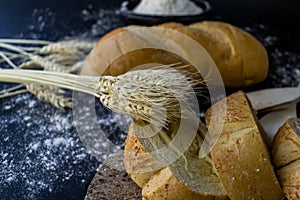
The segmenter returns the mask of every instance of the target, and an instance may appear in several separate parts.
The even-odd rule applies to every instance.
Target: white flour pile
[[[178,16],[193,15],[197,15],[203,13],[203,9],[199,7],[193,2],[189,0],[142,0],[133,11],[134,13],[141,14],[151,15],[170,16]]]

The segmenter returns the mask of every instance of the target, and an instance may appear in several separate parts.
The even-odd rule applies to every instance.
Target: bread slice
[[[197,156],[202,142],[199,132],[196,136],[188,151],[184,155],[167,166],[159,170],[144,174],[131,171],[130,175],[136,183],[142,186],[143,199],[201,199],[205,200],[216,199],[228,199],[225,191],[216,174],[210,158],[208,156],[202,159]],[[145,154],[146,151],[136,137],[134,137],[136,124],[133,122],[129,131],[125,144],[125,151],[128,152],[134,152],[132,158],[128,159],[125,152],[125,162],[126,169],[130,168],[139,171],[150,166],[153,166],[154,161],[147,157],[147,159],[137,159],[141,156],[138,154]],[[156,141],[155,144],[160,144],[162,141]],[[149,163],[145,162],[149,160]],[[143,184],[147,181],[147,184]]]
[[[245,87],[262,81],[267,77],[269,64],[267,52],[263,45],[255,38],[250,34],[239,28],[227,23],[215,21],[205,21],[192,24],[188,27],[202,32],[202,35],[206,35],[206,40],[207,44],[203,41],[198,41],[207,51],[213,59],[217,66],[227,87]]]
[[[237,92],[214,105],[206,112],[206,119],[209,131],[209,134],[214,135],[216,130],[221,130],[221,134],[219,139],[211,151],[212,160],[215,165],[218,175],[231,200],[254,199],[279,200],[283,198],[282,192],[271,162],[269,153],[259,129],[256,119],[252,112],[251,106],[247,99],[246,95],[242,92]],[[223,118],[219,115],[212,115],[212,108],[217,108],[218,113],[225,112],[225,118]],[[219,128],[223,125],[222,129]]]
[[[300,198],[300,160],[296,160],[290,164],[283,167],[281,169],[277,170],[277,174],[278,176],[283,189],[283,191],[286,196],[289,200],[299,200]]]
[[[142,191],[142,193],[143,199],[148,200],[177,200],[181,199],[188,200],[203,200],[201,199],[209,200],[222,199],[226,199],[226,197],[222,198],[215,197],[210,195],[204,196],[206,195],[200,195],[196,192],[192,190],[187,186],[179,182],[174,176],[170,168],[168,167],[167,167],[163,169],[158,173],[151,177],[149,181],[145,186]]]
[[[274,138],[272,152],[273,158],[273,162],[277,170],[277,174],[279,178],[281,185],[282,185],[284,194],[288,197],[289,200],[296,200],[300,199],[300,119],[295,118],[291,118],[286,121],[278,131]]]
[[[284,166],[296,160],[300,160],[300,119],[294,118],[290,118],[292,119],[289,119],[281,126],[273,140],[272,154],[273,156],[273,162],[276,168],[279,168]]]
[[[90,184],[85,197],[85,200],[112,200],[110,199],[119,200],[129,199],[132,200],[141,200],[142,198],[141,190],[129,177],[125,171],[124,167],[123,158],[123,152],[121,151],[112,155],[106,160],[105,160],[103,164],[100,168]]]
[[[125,143],[124,155],[124,159],[125,167],[126,171],[133,181],[141,188],[145,186],[146,184],[154,174],[158,173],[161,169],[165,167],[166,166],[162,163],[154,159],[144,148],[137,138],[135,134],[134,123],[131,123]]]

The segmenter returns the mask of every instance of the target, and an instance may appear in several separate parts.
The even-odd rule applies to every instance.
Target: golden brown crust
[[[219,140],[213,148],[211,152],[212,159],[214,163],[219,177],[230,198],[234,200],[247,199],[272,199],[277,200],[282,199],[283,195],[272,165],[270,159],[269,153],[257,126],[251,108],[245,95],[243,92],[239,92],[230,96],[214,105],[212,106],[217,106],[226,102],[227,106],[226,116],[224,121],[219,117],[215,117],[210,114],[211,110],[209,110],[206,116],[207,125],[219,126],[224,124]],[[215,130],[209,126],[209,131]]]
[[[126,171],[130,177],[138,186],[142,188],[149,180],[152,176],[160,171],[164,166],[163,164],[153,158],[144,148],[135,135],[134,130],[134,123],[131,123],[125,143],[124,156],[124,163]]]
[[[268,71],[268,57],[265,48],[254,37],[242,30],[229,24],[218,22],[200,22],[187,26],[177,23],[165,23],[156,27],[165,28],[177,31],[190,37],[203,46],[215,62],[224,80],[225,86],[232,87],[243,87],[255,84],[265,79]],[[136,26],[128,26],[130,27],[119,28],[103,36],[87,58],[81,74],[88,75],[111,75],[116,76],[124,73],[137,66],[150,63],[171,64],[180,62],[183,64],[190,64],[179,56],[163,50],[155,49],[141,49],[126,53],[124,51],[124,47],[130,48],[137,44],[149,44],[147,40],[130,31],[125,34],[129,35],[128,39],[124,42],[124,37],[120,37],[116,34],[123,32],[125,29],[130,30],[138,27]],[[110,49],[111,53],[109,56],[122,55],[118,58],[113,59],[112,63],[107,62],[108,56],[103,56],[103,49]],[[108,42],[107,47],[100,47],[111,37],[116,36]],[[161,35],[160,37],[165,37],[166,41],[177,36],[165,36]],[[206,73],[201,75],[205,77]]]
[[[202,22],[191,24],[190,27],[201,30],[204,34],[206,33],[210,42],[208,46],[204,45],[204,47],[212,57],[219,69],[224,81],[225,85],[229,87],[239,87],[248,86],[263,81],[267,77],[268,69],[268,56],[266,51],[262,44],[250,34],[232,25],[223,22],[205,21],[207,22]]]
[[[291,118],[286,121],[280,128],[274,138],[272,152],[273,158],[273,162],[277,170],[277,174],[283,189],[284,194],[286,195],[289,200],[296,200],[300,199],[300,139],[299,135],[300,131],[300,119],[295,118]]]
[[[169,165],[167,172],[164,166],[159,169],[160,170],[144,173],[140,173],[140,171],[156,165],[157,161],[152,158],[146,151],[136,137],[134,127],[137,123],[132,122],[125,144],[125,158],[124,160],[126,171],[129,172],[130,176],[144,191],[144,199],[162,199],[166,198],[171,199],[186,199],[178,197],[185,197],[191,199],[202,199],[206,200],[215,199],[228,199],[225,191],[217,176],[213,171],[214,171],[210,158],[199,159],[197,156],[202,140],[198,134],[186,155],[186,160],[181,158]],[[194,174],[191,178],[190,174]],[[167,185],[167,189],[164,187]]]
[[[298,160],[284,167],[279,170],[277,170],[277,173],[283,189],[283,191],[286,196],[289,200],[299,200],[300,198],[300,160]]]
[[[293,119],[295,118],[287,120],[282,126],[281,126],[276,135],[273,142],[272,154],[273,156],[273,163],[277,169],[288,164],[296,160],[300,159],[300,137],[299,137],[294,129],[294,123],[298,123],[300,126],[300,119]]]
[[[143,200],[177,200],[181,199],[188,200],[195,200],[199,199],[203,200],[207,200],[228,199],[225,197],[216,197],[209,195],[201,194],[194,192],[191,190],[186,186],[179,182],[173,175],[169,167],[166,167],[158,173],[153,176],[150,180],[145,186],[142,191]]]
[[[106,35],[98,42],[96,46],[89,55],[86,60],[83,68],[81,74],[86,75],[111,75],[115,76],[126,73],[128,71],[138,66],[145,64],[154,63],[165,64],[167,65],[181,62],[183,65],[188,63],[185,60],[174,54],[159,49],[147,48],[136,50],[126,53],[124,49],[134,49],[137,44],[141,44],[146,46],[150,42],[143,38],[142,38],[133,32],[126,31],[126,36],[122,35],[118,35],[118,33],[122,33],[126,29],[130,30],[138,27],[134,26],[131,26],[120,29],[115,30],[111,32]],[[110,48],[111,56],[121,56],[113,60],[112,64],[105,61],[110,60],[106,57],[101,59],[101,53],[105,48]],[[124,41],[124,38],[131,38],[126,41]],[[108,41],[107,38],[115,37]],[[108,45],[103,47],[106,43]]]

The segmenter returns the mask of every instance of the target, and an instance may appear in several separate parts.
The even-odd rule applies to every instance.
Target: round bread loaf
[[[273,162],[277,170],[276,171],[283,189],[284,194],[286,195],[289,200],[298,200],[300,197],[300,119],[295,118],[291,118],[286,121],[280,128],[275,136],[273,143],[272,153],[273,157]]]
[[[246,96],[243,92],[238,92],[224,99],[212,106],[220,113],[222,112],[226,113],[225,118],[221,117],[218,115],[212,115],[211,109],[208,110],[206,114],[206,121],[208,125],[209,135],[216,135],[215,131],[221,131],[221,134],[217,142],[213,147],[211,152],[212,160],[216,168],[219,177],[231,200],[254,199],[282,200],[283,196],[281,188],[272,165],[269,153],[260,131],[259,127]]]
[[[248,33],[236,27],[226,23],[220,22],[201,22],[186,26],[176,23],[168,23],[160,25],[157,27],[175,30],[174,34],[164,35],[159,35],[164,41],[173,42],[176,37],[176,32],[183,33],[202,45],[212,58],[216,64],[223,78],[225,86],[230,87],[244,87],[252,85],[262,81],[267,77],[268,69],[268,57],[265,49],[261,43]],[[127,52],[124,51],[138,44],[142,47],[150,43],[149,38],[144,38],[130,31],[140,26],[128,26],[130,27],[119,28],[105,35],[98,43],[87,58],[81,73],[85,75],[111,75],[116,76],[124,73],[137,66],[150,63],[168,64],[181,63],[183,64],[191,64],[182,57],[173,53],[161,49],[153,48],[144,48]],[[124,30],[127,30],[128,37],[117,37],[116,34],[124,32]],[[192,67],[188,69],[194,72],[196,70]],[[179,47],[184,44],[176,43],[177,47]],[[109,55],[105,54],[105,50],[110,51]],[[209,77],[205,77],[206,74],[200,74],[209,80]],[[182,49],[182,53],[187,53],[186,50]],[[114,59],[113,55],[120,55]],[[193,49],[188,50],[193,52]]]

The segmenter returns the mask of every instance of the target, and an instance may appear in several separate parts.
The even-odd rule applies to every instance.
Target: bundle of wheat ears
[[[0,39],[0,64],[7,63],[12,69],[29,69],[40,68],[45,71],[52,71],[64,73],[77,73],[81,68],[83,64],[83,60],[90,51],[95,46],[96,42],[77,39],[55,42],[36,40],[14,39]],[[64,109],[65,108],[72,108],[71,98],[67,97],[65,91],[57,87],[39,84],[32,84],[31,82],[27,82],[2,91],[0,91],[0,98],[7,97],[27,92],[29,92],[33,94],[43,101],[51,104],[58,108]]]
[[[133,117],[165,128],[169,120],[183,116],[183,109],[190,110],[189,100],[194,95],[191,89],[197,83],[188,75],[173,69],[174,65],[180,68],[186,67],[179,64],[157,66],[150,69],[146,69],[131,71],[117,77],[107,76],[94,77],[90,76],[83,76],[72,74],[78,71],[82,62],[83,57],[93,48],[94,43],[75,40],[55,43],[44,41],[14,40],[0,40],[0,47],[6,50],[0,52],[2,58],[1,62],[6,62],[14,69],[0,69],[0,82],[22,83],[22,84],[0,92],[0,98],[22,93],[28,91],[34,94],[39,98],[50,103],[59,108],[67,107],[71,107],[71,99],[64,96],[65,90],[61,89],[68,89],[85,93],[95,96],[108,108],[118,113],[131,115]],[[43,47],[25,47],[13,45],[15,43],[39,45]],[[18,66],[12,62],[19,57],[26,60]],[[24,68],[33,68],[41,66],[44,70],[30,70]]]
[[[166,66],[162,66],[154,69],[148,69],[131,71],[119,76],[114,77],[110,76],[102,76],[98,77],[90,76],[83,76],[57,72],[34,70],[10,69],[4,69],[0,70],[0,81],[5,82],[28,84],[38,84],[38,85],[68,89],[85,93],[95,96],[107,107],[116,112],[130,115],[135,118],[164,127],[167,125],[167,121],[179,117],[184,114],[182,111],[190,108],[189,99],[194,97],[188,86],[195,85],[196,82],[177,71]],[[181,109],[178,108],[180,103]]]

